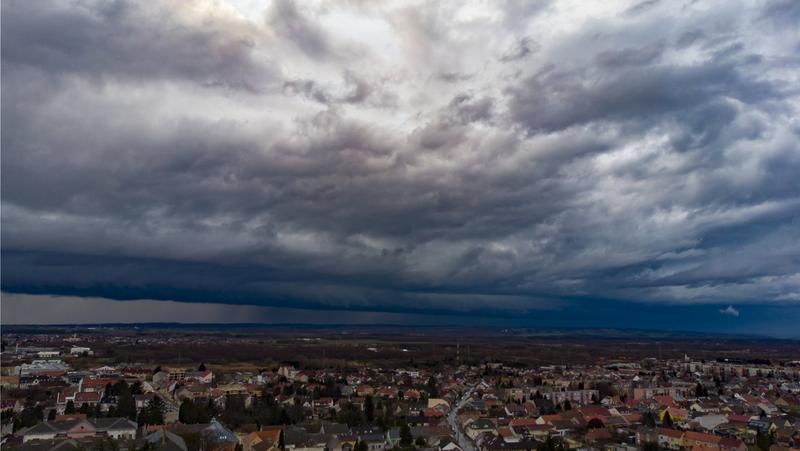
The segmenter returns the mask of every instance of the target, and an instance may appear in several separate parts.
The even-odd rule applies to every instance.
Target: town
[[[272,362],[262,367],[210,358],[206,361],[179,359],[157,362],[146,356],[113,355],[114,344],[132,340],[131,335],[111,333],[4,333],[2,360],[2,449],[37,450],[156,450],[341,451],[428,450],[446,451],[603,450],[781,451],[800,448],[800,360],[696,358],[691,355],[633,358],[615,361],[534,365],[467,354],[470,349],[457,343],[455,356],[387,361],[373,358],[387,342],[362,338],[344,344],[358,359],[348,361],[299,359]],[[307,352],[304,346],[320,338],[295,337],[297,355]],[[398,348],[399,354],[413,354],[417,349],[409,339],[409,348]],[[163,338],[166,347],[181,339]]]

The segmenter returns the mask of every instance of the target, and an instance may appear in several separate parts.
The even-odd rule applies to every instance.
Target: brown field
[[[752,337],[723,336],[683,333],[605,330],[511,330],[489,329],[378,327],[349,326],[316,328],[252,326],[232,327],[189,327],[176,325],[159,327],[69,328],[39,327],[4,327],[3,340],[22,338],[29,341],[46,340],[47,345],[67,345],[58,341],[76,333],[83,343],[96,350],[100,361],[111,363],[139,363],[151,365],[189,365],[204,362],[229,370],[251,371],[289,363],[306,368],[359,366],[364,365],[391,367],[434,366],[457,363],[480,364],[489,361],[501,361],[509,365],[530,366],[569,364],[599,364],[615,362],[638,361],[645,358],[681,358],[685,353],[695,359],[734,359],[748,361],[764,359],[777,363],[800,359],[800,342]],[[73,358],[72,366],[97,365],[98,359]]]

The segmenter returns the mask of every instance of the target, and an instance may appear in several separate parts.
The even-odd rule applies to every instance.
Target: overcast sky
[[[424,318],[498,318],[534,324],[617,326],[791,334],[800,320],[800,26],[800,1],[752,1],[483,1],[479,2],[251,1],[3,0],[2,13],[2,323],[55,322],[68,305],[82,305],[86,321],[105,321],[144,309],[165,317],[192,310],[186,321],[210,322],[244,315],[258,321],[296,318],[367,321],[380,317],[408,323]]]

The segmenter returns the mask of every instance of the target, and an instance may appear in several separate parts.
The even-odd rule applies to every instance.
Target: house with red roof
[[[675,405],[675,402],[673,397],[669,395],[658,395],[653,398],[656,402],[659,408],[662,408]]]
[[[688,419],[689,414],[687,410],[671,406],[666,408],[659,412],[659,418],[662,422],[667,413],[669,413],[671,419],[676,421]]]
[[[101,394],[98,392],[79,392],[74,395],[74,399],[73,401],[76,408],[80,408],[84,405],[88,405],[93,407],[100,402],[101,398]]]
[[[90,378],[85,377],[81,381],[79,385],[79,391],[86,392],[104,392],[106,385],[116,383],[116,379],[112,378]]]
[[[578,411],[582,416],[587,423],[593,419],[597,419],[604,424],[608,423],[608,419],[611,415],[610,411],[606,408],[601,406],[585,406],[578,409]]]
[[[435,408],[427,408],[423,410],[423,416],[430,418],[439,418],[444,417],[444,413],[440,410]]]
[[[532,418],[514,418],[510,420],[510,424],[512,427],[515,426],[537,426],[538,424],[536,419]]]

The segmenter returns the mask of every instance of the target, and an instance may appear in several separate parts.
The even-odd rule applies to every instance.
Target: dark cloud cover
[[[255,12],[235,2],[9,1],[2,10],[2,290],[7,293],[226,303],[309,309],[340,309],[420,314],[510,316],[560,323],[571,317],[607,322],[620,307],[657,326],[652,316],[682,318],[665,312],[704,312],[710,322],[751,321],[768,334],[764,312],[783,312],[776,324],[800,319],[800,94],[798,90],[800,31],[786,18],[798,14],[793,2],[713,2],[702,7],[690,2],[614,2],[601,8],[581,1],[431,4],[280,1]]]
[[[251,51],[259,37],[259,31],[246,21],[211,13],[181,11],[192,6],[160,1],[150,2],[104,1],[33,2],[10,0],[3,4],[3,64],[29,66],[49,75],[76,74],[85,78],[118,77],[134,81],[155,78],[192,81],[197,83],[255,90],[268,83],[272,68],[270,61],[255,61]]]

